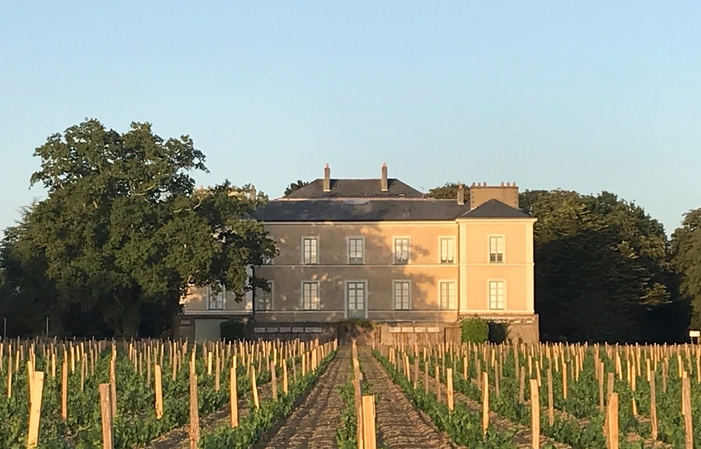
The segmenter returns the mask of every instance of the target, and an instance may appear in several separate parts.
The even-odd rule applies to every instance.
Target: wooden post
[[[434,371],[435,379],[436,397],[438,402],[441,402],[441,386],[439,374],[439,368],[437,364]]]
[[[288,385],[288,379],[287,360],[283,358],[282,362],[283,382],[283,391],[286,396],[289,392]]]
[[[68,365],[66,360],[64,358],[62,365],[62,370],[61,399],[61,418],[66,422],[68,414],[67,407],[68,385]]]
[[[200,426],[199,419],[197,374],[193,371],[190,375],[190,418],[189,435],[190,449],[197,449],[200,437]]]
[[[650,408],[651,430],[651,437],[653,441],[657,440],[658,434],[658,427],[656,405],[656,390],[655,373],[650,373]]]
[[[524,403],[525,401],[525,369],[521,369],[520,372],[519,384],[518,399],[519,403]]]
[[[547,376],[548,398],[548,422],[551,427],[554,425],[554,410],[553,386],[552,371],[552,367],[548,366]]]
[[[448,410],[453,411],[454,407],[454,403],[453,378],[453,368],[446,368],[446,384],[447,386],[446,390]]]
[[[428,361],[425,361],[424,366],[424,387],[425,393],[429,393],[429,368]]]
[[[110,383],[99,384],[100,404],[102,431],[102,440],[104,449],[113,449],[112,422],[110,399],[111,394],[110,389]]]
[[[161,419],[163,415],[163,406],[162,383],[162,373],[160,365],[155,365],[154,370],[155,392],[155,398],[156,418]]]
[[[234,361],[233,366],[230,370],[230,423],[232,427],[238,427],[238,404],[237,383],[236,360],[236,356],[234,356]]]
[[[693,429],[692,414],[690,392],[690,381],[688,377],[682,377],[682,405],[685,428],[685,449],[693,449]]]
[[[110,381],[110,402],[112,417],[112,422],[117,414],[116,376],[116,369],[115,365],[117,360],[113,357],[110,363],[110,371],[109,375]]]
[[[37,447],[38,443],[41,409],[43,391],[44,373],[43,371],[34,371],[30,379],[28,379],[31,385],[30,389],[31,393],[29,409],[29,421],[27,447],[29,448],[33,448]]]
[[[489,387],[488,376],[487,372],[482,372],[482,419],[483,437],[486,441],[486,436],[489,425]]]
[[[530,379],[530,390],[531,396],[530,400],[531,404],[531,422],[532,444],[532,449],[540,449],[540,413],[539,390],[537,379]]]
[[[275,365],[271,362],[270,366],[271,382],[271,387],[272,399],[275,401],[279,400],[278,399],[278,389],[276,373],[276,369]]]
[[[260,408],[259,398],[258,393],[256,375],[255,367],[251,365],[251,382],[252,394],[254,402],[255,408],[258,409]]]
[[[364,395],[362,398],[362,408],[363,426],[364,434],[363,432],[364,448],[367,449],[376,449],[375,413],[375,403],[373,395]]]
[[[618,414],[618,393],[613,393],[609,396],[607,410],[607,427],[608,445],[608,449],[619,449],[619,437]],[[614,373],[610,373],[611,377]]]

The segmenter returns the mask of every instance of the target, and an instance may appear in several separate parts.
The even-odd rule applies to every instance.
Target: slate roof
[[[532,216],[518,209],[512,207],[496,199],[491,199],[478,207],[461,215],[460,218],[528,218]]]
[[[291,193],[283,198],[291,199],[358,198],[423,198],[423,193],[397,179],[392,178],[388,178],[388,192],[382,192],[380,187],[381,183],[381,179],[330,179],[330,192],[323,192],[323,179],[317,179],[305,186]]]
[[[281,199],[271,201],[254,213],[254,217],[264,222],[297,221],[395,221],[453,220],[469,211],[469,204],[460,205],[454,200],[418,199],[386,199],[366,200],[362,199],[340,200],[329,199],[307,200],[291,200]]]

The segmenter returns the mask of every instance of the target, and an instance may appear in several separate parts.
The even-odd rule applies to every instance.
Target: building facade
[[[184,300],[185,319],[193,322],[197,339],[217,337],[214,327],[230,316],[245,316],[252,318],[256,331],[276,333],[314,331],[329,324],[347,320],[367,320],[386,324],[393,329],[427,330],[456,325],[462,318],[475,315],[509,324],[511,337],[531,341],[538,341],[538,321],[534,308],[533,218],[518,209],[518,187],[509,183],[496,186],[473,184],[467,192],[460,186],[454,199],[440,200],[430,198],[399,180],[387,178],[387,166],[383,165],[380,179],[331,179],[329,166],[325,167],[324,176],[282,198],[273,201],[256,211],[255,218],[262,221],[277,245],[280,254],[266,265],[253,268],[255,275],[269,280],[269,291],[258,290],[243,302],[226,301],[226,292],[214,295],[209,288],[193,290]],[[197,327],[209,330],[197,332]]]

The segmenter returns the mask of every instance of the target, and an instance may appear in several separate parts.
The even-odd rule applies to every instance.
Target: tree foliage
[[[54,301],[65,327],[72,313],[94,317],[99,329],[81,329],[89,334],[99,331],[121,335],[136,335],[140,331],[155,335],[168,326],[179,308],[179,300],[190,284],[223,286],[239,298],[262,281],[249,276],[246,266],[262,263],[263,258],[275,256],[275,247],[260,223],[249,218],[252,210],[265,199],[263,195],[251,197],[248,185],[238,188],[226,182],[208,189],[196,189],[190,173],[195,170],[206,171],[205,157],[188,136],[166,140],[154,134],[149,123],[133,123],[130,130],[123,134],[107,129],[98,120],[89,120],[69,128],[62,134],[54,134],[34,152],[41,161],[41,169],[32,175],[31,182],[41,184],[48,190],[48,198],[32,205],[17,226],[8,230],[2,246],[4,270],[15,300],[25,303],[32,300]],[[27,281],[35,277],[37,281],[34,288]]]
[[[284,192],[284,196],[286,196],[292,193],[309,184],[309,182],[299,180],[297,181],[292,183],[286,188]]]
[[[458,182],[448,182],[442,186],[436,187],[429,190],[427,196],[437,199],[456,199],[459,186],[462,183]],[[469,198],[469,188],[464,187],[465,191],[465,198]]]
[[[663,226],[634,203],[627,202],[608,192],[597,195],[582,195],[575,192],[557,190],[553,191],[532,191],[521,194],[520,207],[538,219],[534,227],[536,294],[536,308],[541,317],[541,331],[544,338],[554,340],[563,338],[573,341],[631,341],[681,338],[678,330],[685,325],[681,323],[674,329],[660,329],[653,326],[652,316],[683,318],[682,306],[677,303],[669,257],[669,244]]]
[[[682,224],[674,233],[672,237],[672,245],[673,263],[680,276],[680,291],[691,303],[693,307],[693,315],[692,324],[695,329],[701,329],[701,207],[690,211],[685,214]]]

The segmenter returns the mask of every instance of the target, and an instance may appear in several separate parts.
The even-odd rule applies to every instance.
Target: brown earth
[[[359,347],[359,356],[366,381],[370,386],[370,392],[376,395],[377,437],[377,448],[386,447],[393,449],[450,449],[458,447],[452,441],[448,435],[438,430],[429,417],[413,406],[401,390],[391,379],[385,370],[373,356],[369,347]]]
[[[340,389],[348,380],[350,369],[350,347],[338,347],[336,356],[308,393],[295,407],[292,414],[268,432],[266,436],[254,447],[258,449],[330,449],[336,447],[336,430],[341,424],[341,413],[346,406],[340,394]]]

